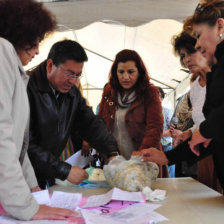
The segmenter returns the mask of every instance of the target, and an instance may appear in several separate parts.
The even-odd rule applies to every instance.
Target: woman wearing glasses
[[[39,53],[39,42],[44,38],[45,34],[54,30],[56,26],[56,21],[49,11],[44,8],[42,4],[31,0],[2,0],[0,3],[0,79],[0,135],[0,203],[7,213],[15,218],[23,220],[36,219],[64,219],[67,217],[74,216],[75,212],[70,210],[50,207],[43,205],[38,205],[31,193],[32,192],[40,190],[32,167],[26,152],[28,144],[29,134],[29,104],[26,91],[26,86],[28,81],[28,77],[22,67],[26,65]]]
[[[126,49],[119,52],[116,57],[112,65],[109,79],[109,83],[105,86],[101,102],[99,108],[99,115],[105,122],[107,127],[113,134],[117,141],[120,152],[126,159],[130,159],[132,153],[149,147],[154,147],[161,151],[161,144],[160,142],[163,130],[163,119],[161,103],[159,97],[159,92],[158,88],[152,85],[146,68],[141,58],[136,51]],[[168,176],[167,167],[160,168],[160,176]]]

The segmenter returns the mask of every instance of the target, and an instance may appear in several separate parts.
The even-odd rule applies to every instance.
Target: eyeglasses
[[[76,74],[72,71],[63,69],[60,65],[59,67],[55,66],[60,69],[61,69],[64,75],[67,79],[77,79],[81,77],[82,77],[82,73],[78,74]]]

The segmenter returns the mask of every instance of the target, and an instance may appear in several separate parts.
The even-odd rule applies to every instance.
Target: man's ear
[[[50,74],[53,68],[54,64],[52,60],[53,59],[48,59],[47,62],[46,68],[47,74]]]

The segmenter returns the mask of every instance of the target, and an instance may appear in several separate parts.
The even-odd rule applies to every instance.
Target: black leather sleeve
[[[28,151],[29,157],[34,168],[36,175],[42,179],[47,179],[58,178],[62,180],[66,179],[71,169],[71,165],[62,161],[61,161],[49,152],[44,150],[36,144],[35,145],[34,140],[33,138],[30,142],[30,146]]]
[[[82,138],[86,140],[91,146],[101,153],[110,158],[110,154],[115,152],[119,152],[116,141],[112,134],[109,132],[104,123],[99,117],[95,115],[90,107],[86,105],[85,100],[81,98],[79,103],[75,121],[74,122],[74,128],[77,124],[79,132]]]
[[[191,150],[188,143],[188,140],[180,144],[172,150],[165,152],[165,154],[167,157],[170,165],[183,161],[185,161],[190,165],[191,165],[202,159],[211,154],[210,147],[206,148],[205,149],[201,143],[199,147],[200,152],[200,156],[195,155]],[[213,142],[209,143],[212,144],[212,143]]]

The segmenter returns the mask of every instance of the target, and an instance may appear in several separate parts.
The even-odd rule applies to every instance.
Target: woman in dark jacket
[[[224,49],[224,0],[213,0],[206,3],[198,5],[193,16],[185,22],[185,28],[189,30],[192,26],[193,34],[197,41],[195,47],[198,50],[203,54],[212,68],[211,72],[207,73],[206,90],[206,97],[203,112],[205,116],[205,120],[200,124],[199,129],[195,131],[189,143],[190,147],[188,145],[188,141],[181,144],[171,152],[167,152],[165,157],[163,153],[158,154],[155,149],[147,149],[142,153],[145,161],[154,161],[160,163],[160,164],[175,163],[179,160],[195,161],[209,154],[212,154],[218,178],[223,189],[224,189],[224,167],[223,163],[224,155],[223,143],[224,135],[223,129],[224,125]]]
[[[163,130],[163,118],[161,105],[158,88],[152,85],[149,80],[149,75],[141,58],[136,51],[126,49],[118,53],[112,66],[109,79],[109,83],[105,86],[99,109],[99,115],[104,121],[107,127],[114,135],[117,141],[120,152],[126,159],[129,159],[134,151],[152,147],[162,150],[160,142]],[[167,169],[164,169],[164,172],[163,176],[167,176]],[[161,171],[161,177],[162,175],[162,169]]]

